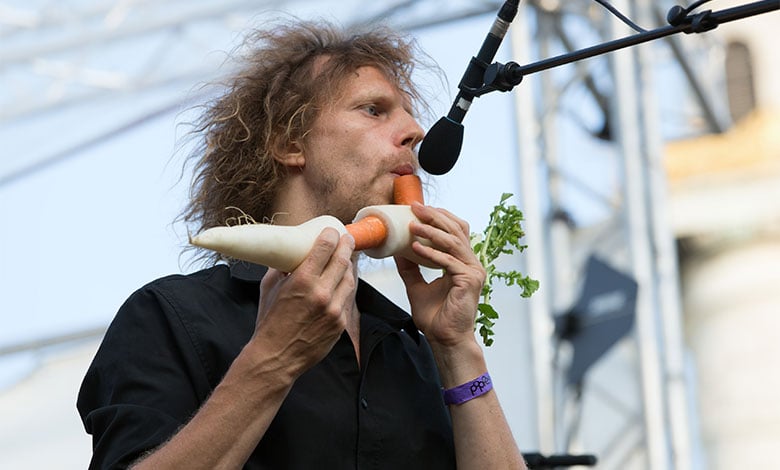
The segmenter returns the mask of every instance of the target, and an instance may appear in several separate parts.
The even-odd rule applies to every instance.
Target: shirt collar
[[[247,282],[257,282],[259,283],[267,271],[268,267],[243,261],[235,261],[230,263],[229,267],[231,276],[232,278]]]
[[[356,299],[358,307],[361,313],[365,313],[381,319],[397,330],[405,330],[413,339],[418,340],[419,333],[410,315],[402,309],[393,303],[372,286],[359,278]],[[246,282],[259,282],[266,273],[268,268],[264,266],[243,261],[235,261],[230,264],[231,277]]]

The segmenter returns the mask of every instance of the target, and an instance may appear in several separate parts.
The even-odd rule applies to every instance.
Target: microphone
[[[449,171],[456,164],[462,145],[464,129],[461,123],[474,98],[478,96],[480,89],[484,84],[484,76],[486,70],[492,62],[499,47],[518,9],[519,0],[507,0],[502,6],[476,57],[472,58],[458,86],[459,91],[448,114],[437,121],[428,132],[420,147],[419,154],[419,161],[422,168],[429,173],[436,175],[442,175]]]

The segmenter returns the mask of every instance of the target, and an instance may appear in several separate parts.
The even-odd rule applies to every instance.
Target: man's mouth
[[[415,173],[414,172],[414,166],[410,164],[403,164],[405,165],[400,165],[392,170],[392,173],[399,176],[407,175]]]

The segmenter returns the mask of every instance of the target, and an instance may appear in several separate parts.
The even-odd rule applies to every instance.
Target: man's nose
[[[414,117],[407,112],[403,112],[402,117],[402,122],[400,126],[399,142],[401,146],[405,146],[412,149],[423,140],[425,132]]]

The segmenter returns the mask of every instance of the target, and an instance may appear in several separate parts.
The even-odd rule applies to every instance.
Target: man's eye
[[[380,112],[379,111],[378,107],[375,105],[367,105],[366,107],[365,105],[365,110],[370,114],[374,116],[378,116]]]

